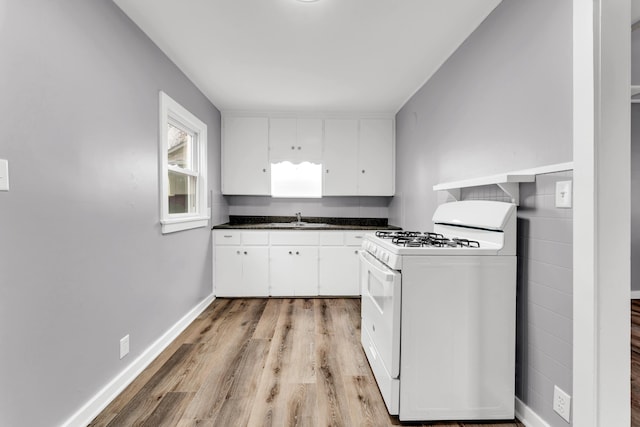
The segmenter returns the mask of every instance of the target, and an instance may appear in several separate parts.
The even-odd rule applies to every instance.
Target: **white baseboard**
[[[632,290],[630,294],[631,299],[640,299],[640,291],[636,290]]]
[[[192,309],[150,346],[136,359],[111,381],[63,424],[63,427],[85,427],[143,371],[172,341],[204,311],[215,298],[212,293]]]
[[[515,401],[515,412],[516,416],[525,426],[530,427],[550,427],[550,425],[545,421],[536,413],[519,399],[516,396]]]

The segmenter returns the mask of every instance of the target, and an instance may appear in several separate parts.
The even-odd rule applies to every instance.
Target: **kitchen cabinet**
[[[325,124],[323,159],[324,176],[323,181],[323,196],[352,196],[358,194],[358,121],[354,119],[326,119]]]
[[[323,158],[324,178],[323,195],[328,196],[358,195],[363,196],[392,196],[395,191],[395,167],[394,128],[392,119],[332,119],[325,121],[325,133]]]
[[[270,296],[318,296],[318,248],[307,246],[283,246],[273,247],[270,248]]]
[[[318,296],[318,254],[319,232],[307,231],[281,231],[270,233],[270,240],[271,244],[269,258],[269,268],[270,296]]]
[[[394,120],[390,118],[316,118],[270,117],[266,115],[261,117],[223,116],[222,155],[222,193],[244,195],[271,195],[271,164],[286,161],[296,164],[306,161],[322,165],[322,196],[392,196],[395,191],[395,137]]]
[[[221,127],[223,131],[222,142],[222,194],[270,195],[270,169],[268,145],[268,117],[245,117],[225,116]]]
[[[323,239],[321,234],[321,245],[319,249],[319,294],[323,296],[357,296],[361,294],[359,286],[359,253],[360,247],[364,233],[344,232],[327,232],[328,236]]]
[[[269,151],[270,161],[273,163],[284,161],[289,161],[293,163],[299,163],[305,161],[316,163],[321,163],[322,159],[323,119],[306,118],[302,119],[298,118],[271,118],[269,121]]]
[[[214,291],[216,296],[225,297],[267,297],[360,296],[359,281],[359,251],[365,234],[374,231],[272,231],[266,230],[244,231],[229,229],[227,230],[214,230]]]
[[[253,232],[241,232],[234,230],[214,232],[215,245],[214,256],[214,281],[215,295],[221,297],[265,297],[269,295],[269,286],[267,278],[269,274],[269,261],[268,232],[259,231]]]
[[[362,119],[359,124],[358,155],[358,195],[365,196],[392,196],[395,191],[395,166],[393,121],[389,119]]]

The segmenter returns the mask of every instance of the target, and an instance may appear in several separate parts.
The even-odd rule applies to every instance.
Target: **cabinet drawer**
[[[312,231],[280,231],[278,232],[271,232],[270,237],[271,245],[319,245],[319,233]]]
[[[268,245],[269,239],[269,233],[265,231],[242,231],[242,245]]]
[[[367,231],[368,232],[361,231],[363,232],[345,232],[345,245],[350,246],[361,246],[362,243],[365,235],[371,232]]]
[[[321,246],[344,246],[344,232],[340,231],[322,231],[319,236]]]
[[[218,245],[240,245],[241,239],[241,235],[240,231],[236,230],[214,230],[215,244]]]

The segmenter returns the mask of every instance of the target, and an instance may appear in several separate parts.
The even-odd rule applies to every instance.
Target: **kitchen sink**
[[[277,222],[268,224],[270,227],[277,228],[323,228],[328,225],[325,223],[315,223],[292,221],[294,222],[287,222],[281,223]]]

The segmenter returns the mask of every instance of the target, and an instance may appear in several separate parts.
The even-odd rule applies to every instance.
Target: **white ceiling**
[[[295,0],[113,0],[117,5],[141,28],[220,110],[346,112],[368,112],[395,113],[419,89],[502,0],[327,0],[305,3]]]

